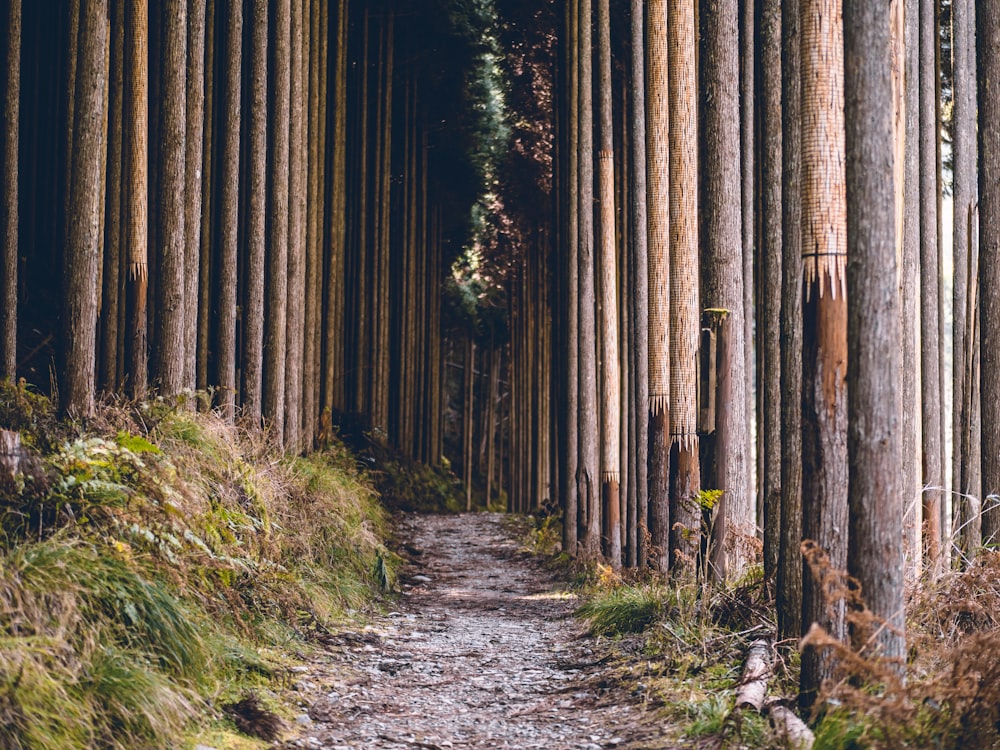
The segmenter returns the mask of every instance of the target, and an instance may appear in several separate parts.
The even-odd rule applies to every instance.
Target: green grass
[[[597,593],[578,609],[577,614],[589,622],[590,633],[598,635],[619,635],[641,633],[660,618],[663,612],[666,593],[663,588],[653,585],[643,584],[631,586],[619,586]]]

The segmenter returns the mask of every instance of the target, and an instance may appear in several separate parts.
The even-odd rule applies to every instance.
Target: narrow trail
[[[398,532],[410,561],[402,573],[403,593],[394,610],[360,631],[330,637],[324,657],[303,668],[294,685],[301,693],[304,714],[296,720],[298,736],[284,746],[340,749],[539,748],[549,749],[664,748],[655,719],[609,676],[608,658],[571,614],[579,603],[558,578],[519,548],[495,513],[454,516],[405,516]]]

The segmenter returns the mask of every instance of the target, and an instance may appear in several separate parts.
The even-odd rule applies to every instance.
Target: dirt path
[[[408,516],[401,521],[400,536],[412,561],[402,573],[404,593],[396,610],[360,631],[332,637],[325,657],[296,675],[305,713],[296,720],[298,737],[285,747],[413,749],[458,748],[544,748],[548,749],[662,748],[656,723],[624,690],[605,678],[605,654],[590,638],[581,638],[582,627],[571,615],[578,602],[555,577],[517,547],[503,527],[499,515],[479,514],[459,516]]]

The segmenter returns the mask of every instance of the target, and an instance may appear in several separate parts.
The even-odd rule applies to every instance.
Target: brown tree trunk
[[[660,572],[666,572],[670,565],[669,550],[669,435],[670,367],[669,344],[670,318],[669,224],[670,189],[669,170],[669,113],[668,48],[666,34],[650,33],[648,37],[647,97],[648,259],[648,385],[649,410],[648,503],[651,556]],[[666,30],[668,17],[667,0],[649,0],[647,22],[649,30]]]
[[[126,181],[123,195],[126,201],[125,238],[127,257],[126,280],[127,392],[133,398],[140,399],[145,396],[147,380],[147,284],[148,277],[147,218],[147,163],[148,71],[148,12],[146,0],[126,0],[126,19],[125,77],[127,91],[124,103]]]
[[[102,287],[100,313],[100,334],[98,376],[98,387],[114,394],[120,390],[123,352],[120,321],[124,305],[120,295],[122,276],[121,271],[124,245],[122,231],[123,212],[122,208],[124,132],[123,125],[125,0],[114,0],[111,7],[109,83],[109,101],[104,238],[104,259],[102,265]],[[8,116],[7,122],[12,123],[15,139],[17,132],[16,109],[14,114]],[[17,236],[16,214],[15,223],[6,233],[8,238]],[[12,166],[16,178],[16,163]]]
[[[4,113],[5,126],[0,134],[0,149],[3,161],[3,197],[0,203],[0,225],[4,233],[3,261],[0,270],[0,342],[0,377],[13,381],[16,376],[17,354],[16,350],[17,334],[19,208],[18,185],[20,70],[21,28],[21,0],[9,0],[6,28],[5,71],[3,75]]]
[[[940,342],[938,334],[939,278],[937,234],[937,167],[936,134],[936,67],[935,0],[920,0],[920,72],[919,95],[920,122],[919,141],[920,165],[920,251],[921,285],[920,289],[922,413],[923,485],[923,550],[927,561],[935,571],[939,562],[941,539],[941,502],[944,476],[941,461],[940,413],[943,407],[940,387]]]
[[[301,449],[301,423],[304,329],[305,259],[303,237],[303,224],[305,203],[302,153],[304,148],[303,131],[303,109],[306,103],[303,84],[303,35],[302,0],[291,0],[290,60],[289,157],[288,205],[289,214],[288,233],[288,295],[286,320],[284,441],[288,449],[297,454]]]
[[[995,545],[1000,537],[1000,395],[1000,5],[992,2],[978,4],[976,18],[979,127],[979,160],[980,324],[982,451],[982,481],[983,487],[982,540],[984,545]]]
[[[781,434],[780,447],[781,532],[777,572],[777,615],[779,640],[798,638],[802,633],[802,581],[803,567],[800,547],[802,540],[802,459],[801,420],[802,386],[802,267],[800,177],[800,43],[799,0],[781,0],[782,50],[782,194],[781,213],[782,231],[780,337]]]
[[[185,76],[187,56],[187,0],[169,0],[164,7],[164,22],[161,65],[159,149],[157,230],[158,238],[156,340],[153,378],[161,396],[174,396],[183,388],[185,319],[185,220],[186,98]]]
[[[740,573],[750,562],[749,546],[740,540],[755,536],[754,498],[752,493],[749,436],[748,389],[745,354],[744,273],[741,250],[741,210],[734,198],[741,190],[741,150],[740,141],[738,4],[736,0],[723,0],[701,7],[703,51],[701,59],[701,85],[703,116],[702,216],[704,272],[704,307],[729,310],[728,324],[733,350],[731,381],[732,389],[730,407],[725,414],[730,442],[726,451],[718,451],[716,458],[719,489],[724,491],[729,524],[726,545],[731,545],[733,572]]]
[[[885,374],[898,371],[900,359],[896,250],[895,161],[885,157],[894,153],[893,110],[884,104],[892,98],[890,16],[882,6],[862,0],[846,0],[844,10],[844,69],[848,237],[848,400],[849,508],[848,573],[858,580],[866,606],[887,626],[875,632],[872,626],[855,625],[851,638],[856,649],[901,662],[906,655],[902,528],[903,500],[900,494],[900,402],[896,379]]]
[[[200,241],[202,230],[203,203],[202,174],[204,167],[205,70],[206,0],[190,0],[188,16],[187,61],[186,74],[186,110],[185,219],[185,267],[184,297],[185,303],[183,388],[194,391],[197,380],[197,357],[199,302]]]
[[[92,415],[94,402],[98,272],[99,220],[102,191],[94,187],[99,185],[102,124],[103,120],[108,13],[108,0],[81,0],[80,23],[73,128],[72,168],[67,239],[64,259],[65,305],[63,314],[65,357],[61,407],[67,413],[76,418]]]
[[[782,286],[782,73],[781,65],[782,31],[781,0],[764,0],[761,21],[761,174],[762,230],[760,296],[761,318],[758,323],[758,347],[761,353],[760,382],[756,385],[762,396],[762,444],[758,448],[762,453],[763,476],[758,480],[762,488],[763,508],[764,580],[774,580],[778,570],[782,518],[781,513],[781,338],[780,329]]]
[[[255,426],[260,424],[263,404],[263,351],[265,304],[265,271],[267,236],[266,232],[268,131],[267,87],[268,77],[268,0],[254,0],[251,13],[252,37],[249,124],[249,184],[247,214],[247,264],[244,300],[243,357],[242,368],[242,393],[243,413],[246,419]]]
[[[846,255],[847,250],[844,157],[843,48],[840,0],[806,0],[801,9],[801,139],[802,251],[804,272],[802,449],[803,457],[803,536],[825,552],[834,570],[845,568],[847,552],[847,399],[846,384],[847,354]],[[844,636],[843,602],[831,601],[817,577],[808,570],[803,581],[803,628],[817,623],[836,639]],[[831,659],[813,646],[803,650],[800,684],[800,703],[811,706],[822,680],[831,674]]]
[[[676,446],[676,480],[670,494],[670,563],[675,571],[693,575],[700,546],[701,508],[698,498],[700,486],[699,439],[697,433],[697,367],[700,331],[698,217],[698,163],[696,33],[694,5],[683,0],[669,0],[667,39],[670,52],[668,75],[670,92],[669,122],[670,330],[670,437],[672,446]]]
[[[212,267],[215,230],[217,226],[213,174],[217,154],[214,148],[215,118],[217,110],[216,63],[216,0],[207,0],[206,19],[205,70],[213,73],[206,76],[203,144],[202,201],[202,217],[198,277],[198,311],[196,357],[196,386],[200,391],[209,387],[209,351],[211,347],[212,295]],[[199,408],[208,408],[207,400],[200,399]]]

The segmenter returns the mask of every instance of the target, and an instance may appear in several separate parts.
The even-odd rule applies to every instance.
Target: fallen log
[[[777,699],[767,702],[766,708],[772,727],[782,740],[782,745],[790,750],[811,750],[815,740],[814,734],[804,722],[787,706]]]
[[[762,640],[755,640],[750,646],[744,671],[739,685],[736,690],[735,701],[736,710],[751,707],[758,711],[762,710],[767,691],[767,685],[772,673],[772,665],[771,660],[772,650],[770,642]]]

